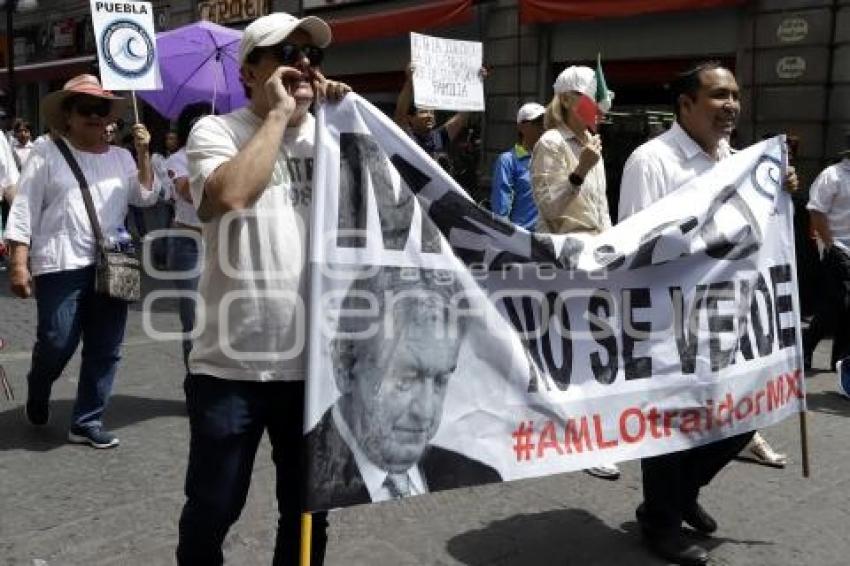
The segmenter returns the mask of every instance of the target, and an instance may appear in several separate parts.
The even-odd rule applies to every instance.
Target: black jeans
[[[818,307],[816,313],[809,326],[803,333],[803,346],[804,356],[810,359],[818,343],[827,335],[832,333],[834,337],[830,366],[832,369],[837,361],[850,356],[850,328],[846,323],[850,308],[850,256],[836,246],[831,246],[824,254],[821,265],[821,281]]]
[[[641,460],[644,500],[644,513],[639,518],[641,526],[653,534],[660,536],[677,536],[681,527],[683,513],[695,505],[701,488],[709,484],[719,471],[741,451],[750,441],[755,432],[749,432],[690,449]]]
[[[302,508],[304,442],[303,437],[304,382],[251,382],[220,379],[203,375],[189,375],[184,383],[191,430],[190,450],[185,489],[187,499],[180,518],[177,560],[180,565],[213,566],[223,564],[222,543],[230,527],[239,517],[248,493],[255,456],[264,431],[268,431],[276,472],[276,491],[279,513],[278,527],[273,566],[298,566],[300,550],[300,520]],[[327,521],[326,513],[314,513],[313,518],[312,565],[321,566],[325,553]]]

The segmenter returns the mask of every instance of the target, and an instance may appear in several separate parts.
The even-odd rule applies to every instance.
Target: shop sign
[[[267,0],[211,0],[198,2],[199,19],[221,24],[235,23],[252,20],[269,13]]]
[[[170,4],[154,5],[154,22],[156,31],[164,31],[169,29],[170,17]]]
[[[61,21],[54,23],[52,27],[52,48],[59,49],[73,47],[75,43],[76,23],[74,19],[66,19]]]
[[[303,0],[303,6],[305,10],[323,8],[340,5],[341,4],[352,4],[365,1],[363,0]]]
[[[803,57],[797,56],[787,56],[779,59],[776,64],[776,73],[779,79],[793,79],[798,78],[805,74],[806,70],[806,61]]]
[[[801,17],[791,17],[782,20],[777,29],[776,35],[778,40],[783,43],[792,43],[801,41],[809,34],[809,28],[807,20]]]
[[[31,50],[30,46],[33,45],[24,37],[16,37],[14,40],[14,44],[13,48],[14,52],[14,60],[16,64],[20,64],[25,63],[28,59],[28,55]]]

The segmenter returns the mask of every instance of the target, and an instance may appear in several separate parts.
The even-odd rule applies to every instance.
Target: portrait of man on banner
[[[440,426],[448,383],[454,376],[467,323],[457,312],[462,311],[463,292],[450,271],[392,266],[367,268],[365,275],[354,280],[341,300],[336,331],[330,346],[333,374],[339,397],[307,435],[310,486],[308,508],[325,509],[399,498],[459,487],[502,481],[498,472],[490,466],[460,453],[430,444]]]

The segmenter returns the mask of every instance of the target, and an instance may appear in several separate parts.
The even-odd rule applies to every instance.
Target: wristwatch
[[[569,175],[568,180],[570,184],[576,187],[581,187],[584,181],[584,178],[574,172]]]

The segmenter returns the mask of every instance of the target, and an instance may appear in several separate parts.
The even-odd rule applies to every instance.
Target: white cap
[[[558,94],[569,92],[578,92],[586,95],[595,100],[597,84],[594,70],[585,66],[570,66],[559,74],[553,86],[554,92]]]
[[[283,12],[277,12],[258,18],[244,29],[239,48],[239,63],[243,64],[248,54],[255,48],[271,46],[281,42],[297,29],[301,29],[309,34],[316,46],[323,48],[330,44],[332,36],[330,28],[326,22],[315,16],[310,16],[300,19]]]
[[[517,114],[517,125],[523,122],[532,121],[540,117],[545,113],[545,109],[541,104],[530,102],[523,105],[519,110]]]

